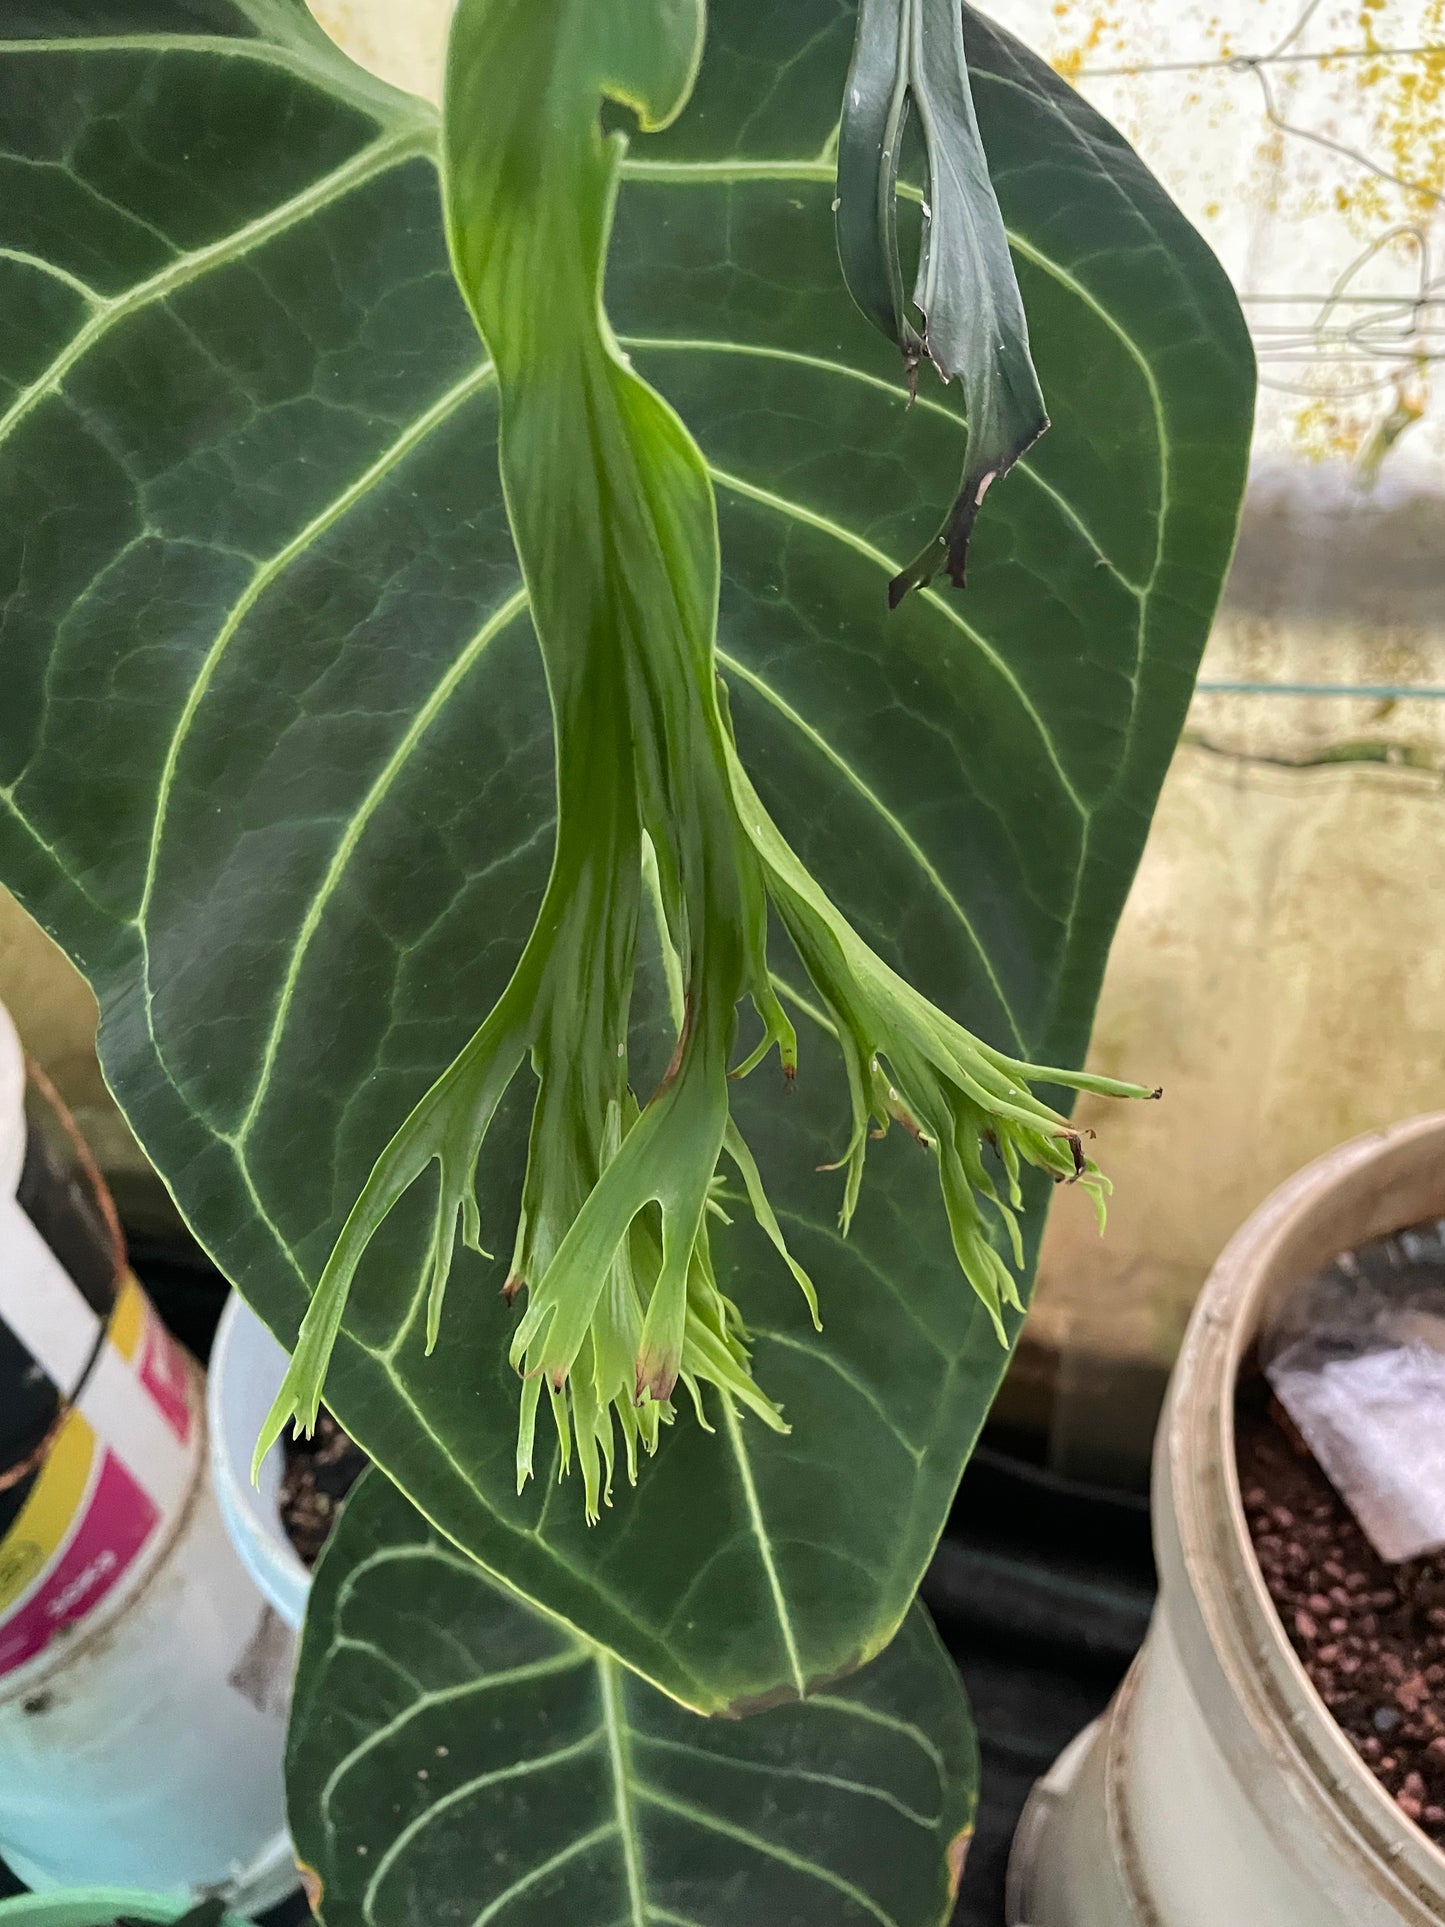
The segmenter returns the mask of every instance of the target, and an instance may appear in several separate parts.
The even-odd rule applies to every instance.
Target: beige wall
[[[1111,959],[1090,1058],[1097,1068],[1164,1085],[1161,1105],[1086,1104],[1100,1159],[1117,1186],[1103,1242],[1076,1197],[1061,1197],[1046,1238],[1032,1335],[1041,1344],[1167,1364],[1207,1268],[1235,1226],[1292,1170],[1338,1141],[1445,1101],[1445,700],[1286,695],[1281,685],[1413,683],[1445,688],[1445,499],[1405,494],[1378,499],[1306,471],[1257,477],[1246,512],[1238,561],[1201,681],[1267,683],[1258,693],[1197,695]]]
[[[0,891],[0,1001],[13,1014],[25,1048],[43,1064],[73,1109],[106,1101],[93,1049],[96,1009],[90,990],[73,966],[7,893]]]
[[[360,64],[397,86],[435,99],[439,93],[442,53],[452,9],[451,0],[307,0],[311,10],[323,26]]]
[[[96,1007],[91,992],[77,971],[18,904],[0,887],[0,1002],[13,1016],[24,1047],[46,1071],[109,1176],[129,1222],[138,1226],[171,1221],[173,1213],[164,1189],[140,1151],[104,1083],[95,1054]]]

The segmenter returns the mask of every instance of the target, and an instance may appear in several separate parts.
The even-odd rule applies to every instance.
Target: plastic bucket
[[[0,1852],[29,1887],[44,1890],[100,1882],[143,1891],[224,1888],[255,1910],[273,1904],[297,1884],[284,1825],[283,1754],[294,1637],[261,1596],[232,1548],[208,1482],[201,1372],[169,1335],[128,1270],[103,1187],[92,1173],[91,1196],[115,1243],[97,1242],[82,1199],[56,1174],[23,1111],[24,1067],[13,1029],[0,1011],[0,1210],[0,1310],[6,1437],[0,1496]]]
[[[62,1890],[46,1894],[24,1894],[0,1902],[0,1927],[108,1927],[118,1916],[166,1924],[174,1921],[194,1904],[189,1898],[179,1899],[121,1888],[97,1887]],[[222,1927],[248,1927],[248,1923],[229,1912],[223,1918]]]
[[[1153,1511],[1161,1590],[1151,1629],[1127,1681],[1104,1718],[1071,1746],[1032,1794],[1014,1843],[1007,1910],[1008,1927],[1438,1927],[1445,1918],[1445,1857],[1375,1781],[1329,1713],[1282,1631],[1249,1542],[1235,1467],[1233,1408],[1238,1369],[1269,1310],[1343,1251],[1445,1211],[1445,1113],[1356,1140],[1313,1163],[1272,1196],[1236,1235],[1219,1260],[1192,1316],[1156,1444]]]
[[[279,1494],[284,1468],[283,1447],[275,1443],[264,1457],[256,1484],[250,1479],[255,1443],[287,1369],[287,1355],[274,1336],[238,1295],[232,1294],[220,1320],[211,1357],[207,1391],[208,1434],[212,1481],[219,1507],[237,1555],[265,1598],[292,1630],[300,1628],[312,1577],[287,1535],[279,1511]]]

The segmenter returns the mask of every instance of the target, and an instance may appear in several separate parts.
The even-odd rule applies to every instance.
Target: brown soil
[[[369,1462],[368,1456],[341,1428],[324,1408],[319,1414],[314,1435],[308,1439],[286,1438],[286,1467],[280,1491],[280,1507],[283,1524],[300,1557],[309,1569],[315,1564],[334,1521],[338,1507]]]
[[[1260,1568],[1287,1634],[1321,1696],[1354,1747],[1403,1812],[1445,1848],[1445,1555],[1392,1565],[1381,1561],[1259,1375],[1241,1381],[1236,1410],[1236,1450],[1245,1511]]]

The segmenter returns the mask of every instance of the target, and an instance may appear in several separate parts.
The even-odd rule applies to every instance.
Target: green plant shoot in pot
[[[440,116],[352,67],[295,0],[141,0],[121,26],[103,0],[12,7],[0,56],[0,117],[16,183],[0,218],[7,703],[0,721],[0,867],[96,987],[107,1077],[200,1239],[295,1352],[261,1447],[326,1402],[376,1461],[323,1557],[303,1644],[290,1741],[292,1827],[329,1923],[572,1919],[637,1927],[944,1919],[971,1825],[976,1760],[958,1680],[912,1597],[1017,1331],[1051,1186],[1108,1187],[1068,1114],[1072,1092],[1153,1093],[1079,1068],[1106,953],[1182,718],[1231,549],[1250,427],[1253,367],[1234,297],[1210,255],[1117,134],[999,28],[948,0],[460,0]]]

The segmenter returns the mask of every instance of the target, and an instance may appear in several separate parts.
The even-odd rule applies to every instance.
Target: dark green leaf
[[[808,1702],[739,1721],[703,1720],[647,1687],[613,1660],[499,1589],[427,1526],[393,1487],[373,1473],[354,1492],[320,1564],[302,1641],[288,1756],[289,1814],[299,1856],[319,1876],[326,1927],[435,1927],[443,1921],[587,1927],[933,1927],[947,1918],[973,1819],[978,1766],[967,1706],[957,1675],[921,1608],[914,1608],[893,1646],[867,1669]]]
[[[963,588],[970,537],[986,490],[1006,473],[1049,426],[1030,352],[1024,308],[974,109],[958,0],[859,0],[857,39],[845,91],[840,132],[835,217],[844,278],[863,311],[901,350],[910,393],[916,392],[918,362],[926,356],[945,382],[960,376],[968,428],[962,482],[941,531],[889,585],[890,607],[945,569],[956,586]],[[898,181],[910,106],[921,131],[927,164],[922,199],[922,239],[910,313],[899,254]]]
[[[551,844],[552,767],[546,699],[495,478],[495,398],[445,259],[429,118],[318,49],[297,5],[295,37],[164,37],[175,21],[157,4],[154,35],[6,52],[0,71],[0,171],[28,186],[0,198],[0,558],[6,699],[0,707],[0,870],[97,986],[107,1075],[205,1244],[288,1341],[350,1203],[396,1123],[462,1045],[507,980],[538,903]],[[608,307],[637,364],[690,423],[719,492],[724,573],[720,641],[740,746],[768,806],[809,865],[881,954],[990,1043],[1050,1062],[1080,1061],[1107,948],[1180,723],[1231,545],[1253,393],[1247,344],[1228,283],[1133,155],[1070,91],[993,29],[968,21],[974,91],[1055,421],[976,532],[966,603],[921,591],[888,618],[879,591],[922,541],[960,466],[965,431],[942,397],[905,409],[892,351],[847,301],[832,235],[833,133],[854,23],[834,0],[721,0],[691,108],[630,171],[617,216]],[[753,1077],[738,1107],[792,1247],[819,1286],[824,1335],[744,1214],[714,1241],[722,1282],[748,1315],[758,1383],[786,1409],[789,1439],[742,1419],[713,1438],[683,1420],[597,1528],[543,1475],[518,1499],[503,1269],[470,1257],[450,1286],[439,1351],[423,1355],[424,1291],[398,1316],[396,1275],[414,1278],[429,1200],[396,1221],[360,1276],[328,1391],[341,1419],[429,1517],[490,1567],[676,1694],[708,1709],[796,1690],[879,1651],[905,1614],[1005,1360],[984,1312],[956,1271],[929,1158],[905,1139],[882,1144],[849,1241],[837,1236],[838,1179],[814,1168],[845,1145],[849,1104],[830,1041],[803,1022],[797,1092]],[[483,1228],[513,1224],[525,1138],[521,1104],[500,1118],[483,1173]]]

